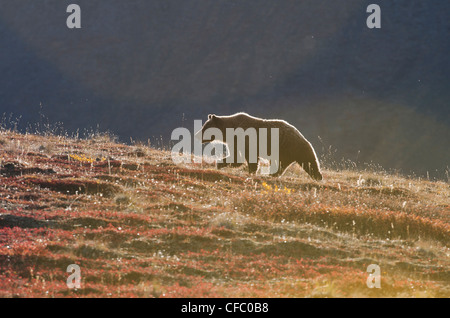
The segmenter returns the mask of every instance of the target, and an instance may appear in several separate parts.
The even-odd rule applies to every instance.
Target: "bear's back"
[[[225,126],[224,128],[243,128],[244,130],[250,128],[255,128],[257,131],[261,128],[279,128],[279,134],[280,142],[283,143],[288,140],[298,142],[306,142],[306,140],[297,128],[290,124],[284,120],[278,119],[265,119],[253,116],[243,112],[228,116],[220,116],[221,119],[224,120]]]

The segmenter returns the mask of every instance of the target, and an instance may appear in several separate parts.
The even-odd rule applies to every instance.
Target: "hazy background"
[[[0,0],[0,112],[22,117],[19,123],[21,128],[40,120],[40,113],[45,114],[50,122],[62,122],[68,131],[91,127],[112,131],[124,141],[162,139],[167,142],[173,129],[182,125],[191,127],[194,119],[206,119],[208,112],[225,115],[244,110],[256,116],[285,119],[297,127],[314,145],[319,155],[328,153],[330,145],[336,159],[344,157],[359,162],[372,162],[404,172],[443,177],[450,160],[450,64],[449,59],[450,1],[388,0],[291,0],[199,0],[195,1],[103,0]],[[366,8],[371,2],[380,5],[382,12],[382,29],[366,28]],[[66,26],[66,8],[71,2],[80,5],[82,29],[69,30]]]

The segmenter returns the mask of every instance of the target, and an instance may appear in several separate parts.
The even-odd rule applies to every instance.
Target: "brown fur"
[[[237,113],[233,115],[225,116],[209,115],[207,120],[203,126],[201,131],[203,137],[203,132],[207,129],[213,127],[220,129],[224,138],[223,142],[227,144],[226,137],[226,128],[242,128],[245,130],[248,128],[255,128],[259,133],[259,128],[267,128],[269,132],[271,128],[279,128],[279,171],[274,175],[281,175],[292,163],[296,162],[301,165],[306,172],[314,179],[318,180],[322,180],[322,175],[320,171],[320,166],[315,152],[312,146],[296,128],[285,121],[275,119],[267,120],[251,116],[245,113]],[[258,163],[249,163],[248,154],[248,141],[246,141],[246,152],[245,157],[247,161],[250,173],[254,173],[257,171]],[[218,169],[230,165],[236,167],[242,165],[238,163],[228,164],[224,162],[217,165]],[[212,140],[202,140],[202,142],[209,142]]]

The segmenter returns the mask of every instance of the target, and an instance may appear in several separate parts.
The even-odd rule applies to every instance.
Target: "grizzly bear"
[[[244,163],[235,159],[239,154],[244,158],[248,165],[249,173],[256,173],[261,153],[259,140],[261,128],[266,128],[268,138],[266,139],[271,140],[271,131],[277,128],[279,149],[278,160],[275,173],[273,175],[277,176],[282,175],[287,168],[296,161],[314,180],[322,180],[322,176],[318,159],[314,150],[311,144],[295,127],[283,120],[273,119],[263,119],[252,116],[246,113],[241,112],[228,116],[208,115],[208,119],[200,130],[196,133],[196,137],[201,139],[202,143],[215,141],[217,137],[208,140],[204,139],[204,132],[210,128],[217,128],[222,134],[222,140],[217,140],[228,145],[232,143],[233,149],[228,150],[234,156],[233,160],[227,160],[227,162],[217,162],[218,169],[228,166],[236,167],[240,166]],[[249,138],[249,136],[245,136],[245,154],[240,154],[238,149],[236,149],[238,143],[227,141],[227,128],[236,129],[241,128],[247,131],[248,128],[254,128],[257,133],[258,142],[252,141],[257,150],[256,160],[250,160],[249,147],[253,145]],[[269,142],[267,147],[268,149],[267,153],[271,152],[271,143]]]

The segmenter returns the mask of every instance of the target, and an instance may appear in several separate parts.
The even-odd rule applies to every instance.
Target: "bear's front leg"
[[[287,167],[287,166],[280,161],[278,162],[277,171],[274,173],[270,175],[274,177],[279,177],[283,174]]]

